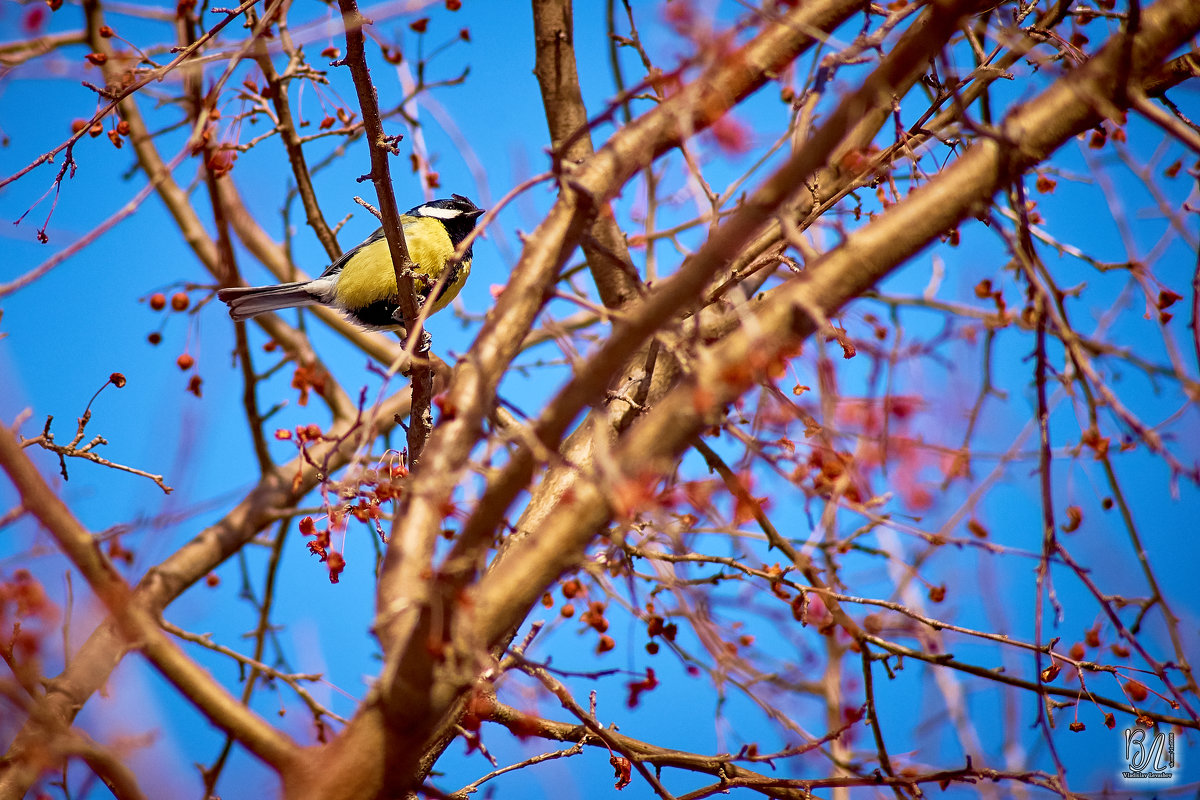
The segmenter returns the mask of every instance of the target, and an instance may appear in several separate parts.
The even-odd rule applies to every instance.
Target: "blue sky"
[[[164,475],[176,492],[167,497],[147,479],[74,463],[62,495],[92,531],[135,524],[133,579],[216,520],[257,479],[240,403],[241,372],[232,365],[233,327],[218,303],[188,315],[153,312],[142,299],[186,282],[210,283],[155,196],[130,219],[30,286],[1,301],[0,416],[9,425],[28,408],[22,434],[35,436],[49,413],[60,441],[69,438],[76,417],[112,371],[128,376],[125,389],[107,388],[94,403],[88,433],[106,436],[105,457]],[[469,25],[471,42],[457,42],[430,63],[428,80],[448,79],[471,67],[466,84],[437,90],[421,113],[425,141],[443,187],[487,205],[520,181],[548,168],[545,122],[534,77],[530,12],[503,4],[470,3],[455,15],[433,6],[427,41],[436,46]],[[568,670],[620,669],[616,675],[571,681],[580,698],[597,687],[602,717],[630,735],[701,753],[786,741],[734,687],[721,700],[706,677],[691,677],[669,653],[647,658],[642,629],[627,616],[613,614],[618,649],[600,659],[593,655],[594,637],[567,622],[544,636],[539,655]],[[313,693],[340,714],[349,714],[378,666],[371,636],[373,533],[351,525],[345,547],[350,566],[336,587],[294,534],[285,550],[278,604],[296,610],[278,640],[289,669],[328,675]],[[107,698],[95,697],[81,715],[81,724],[101,738],[154,736],[134,758],[145,789],[153,795],[199,786],[191,761],[215,757],[221,737],[134,657],[117,669]],[[1152,252],[1167,229],[1154,199],[1118,164],[1107,200],[1095,166],[1118,156],[1070,142],[1055,160],[1059,189],[1037,199],[1052,231],[1108,261],[1129,259],[1116,219],[1128,220],[1140,257]],[[55,197],[41,201],[20,225],[0,225],[0,284],[22,275],[114,213],[142,187],[128,148],[116,151],[103,135],[77,146],[78,171],[58,195],[45,246],[33,240]],[[1197,600],[1193,579],[1196,487],[1182,480],[1175,495],[1162,462],[1140,451],[1119,457],[1118,470],[1167,596],[1174,599],[1194,649]],[[98,79],[74,47],[49,76],[25,67],[0,77],[0,125],[9,142],[0,149],[0,174],[8,175],[69,135],[72,120],[91,116],[96,96],[79,82]],[[921,574],[954,587],[945,612],[964,625],[1031,637],[1034,561],[1014,555],[992,560],[969,548],[936,554]],[[507,210],[475,249],[474,272],[460,299],[469,321],[444,313],[430,324],[439,352],[464,352],[518,252],[520,232],[530,232],[555,195],[540,185]],[[1101,574],[1107,591],[1145,594],[1116,515],[1100,516],[1098,468],[1085,458],[1061,458],[1055,471],[1056,507],[1076,503],[1087,509],[1085,532],[1070,540],[1073,554]],[[891,752],[949,766],[958,763],[949,731],[905,722],[928,717],[943,702],[928,673],[912,668],[876,685]],[[1088,332],[1113,308],[1132,308],[1113,319],[1111,336],[1150,361],[1167,362],[1156,323],[1142,319],[1124,273],[1101,273],[1046,253],[1060,286],[1088,285],[1074,322]],[[233,597],[245,573],[259,592],[266,548],[255,545],[217,570],[221,588],[195,586],[167,611],[168,620],[231,644],[253,626],[254,609]],[[995,232],[971,222],[960,246],[924,253],[883,288],[896,295],[921,295],[936,259],[947,269],[938,297],[968,302],[981,275],[1002,282],[1004,257]],[[993,369],[1008,399],[988,401],[988,422],[976,446],[1000,453],[1034,414],[1028,334],[999,333]],[[999,544],[1035,553],[1040,546],[1039,506],[1030,461],[1007,466],[978,510]],[[501,794],[611,796],[608,754],[594,750],[498,781]],[[953,399],[965,412],[979,388],[978,345],[955,340],[935,359],[907,361],[896,375],[897,386]],[[290,184],[274,139],[241,156],[233,172],[248,204],[271,235],[283,236],[282,208]],[[338,235],[345,249],[377,225],[351,198],[372,191],[354,180],[369,167],[361,142],[314,177],[329,222],[353,215]],[[1117,773],[1120,739],[1086,706],[1087,732],[1058,741],[1078,790],[1098,788]],[[728,160],[704,138],[695,144],[715,185],[735,178],[768,144],[787,113],[773,86],[737,111],[756,133],[756,151]],[[595,114],[615,92],[608,69],[602,3],[580,3],[575,14],[584,98]],[[62,600],[65,570],[45,535],[22,523],[0,537],[0,575],[26,565]],[[727,620],[743,617],[763,649],[801,669],[820,655],[738,607],[751,601],[734,588],[717,593]],[[1177,389],[1127,368],[1113,380],[1123,399],[1150,423],[1168,420],[1183,400]],[[561,357],[550,346],[519,360],[531,369],[505,381],[504,398],[531,413],[567,372],[537,362]],[[379,387],[364,358],[324,331],[313,332],[320,353],[349,390]],[[262,404],[282,402],[278,426],[328,422],[318,402],[299,408],[285,368],[262,388]],[[1073,642],[1096,618],[1096,608],[1073,578],[1055,572],[1068,617],[1052,634]],[[1131,162],[1162,170],[1183,152],[1136,118],[1129,126]],[[13,222],[51,186],[54,167],[43,167],[0,192],[0,220]],[[1196,266],[1193,246],[1177,235],[1155,267],[1158,279],[1182,292]],[[254,706],[269,717],[286,708],[282,725],[300,740],[309,734],[305,712],[288,691],[259,690]],[[843,577],[857,594],[886,596],[890,582],[879,559],[850,557]],[[989,753],[998,754],[1002,699],[964,683]],[[447,753],[436,785],[452,791],[490,768],[456,742]],[[297,266],[318,273],[326,260],[295,202],[291,205],[292,247]],[[273,779],[239,750],[222,785],[230,798]],[[1197,417],[1194,405],[1164,427],[1183,461],[1196,459]],[[1022,694],[1011,712],[1038,769],[1049,767],[1032,722],[1036,701]],[[811,518],[785,482],[762,479],[784,521],[802,530]],[[624,707],[625,681],[653,665],[663,683],[634,713]],[[541,742],[512,742],[500,729],[484,727],[485,741],[502,763],[546,749]],[[1079,439],[1078,404],[1060,394],[1053,414],[1055,439],[1063,447]],[[400,98],[398,77],[373,48],[367,49],[384,108]],[[836,361],[845,394],[866,394],[871,380],[867,360]],[[642,32],[657,53],[682,53],[684,47],[646,10]],[[398,203],[406,208],[427,198],[401,160],[393,168]],[[163,38],[164,25],[114,15],[117,31],[138,42]],[[929,312],[905,311],[904,328],[915,339],[933,337],[942,323]],[[0,40],[16,38],[29,6],[0,2]],[[963,424],[929,415],[914,422],[915,431],[943,443]],[[406,54],[417,50],[408,15],[379,20],[380,32],[401,35]],[[185,351],[196,359],[204,397],[193,397],[175,359]],[[794,701],[793,715],[818,736],[826,730],[818,705]],[[887,318],[882,305],[863,301],[846,315],[852,335],[862,335],[864,312]],[[1197,196],[1183,179],[1159,183],[1171,208]],[[81,600],[74,609],[73,643],[91,630],[96,610]],[[46,23],[50,32],[77,28],[80,10],[68,4]],[[230,663],[193,648],[189,651],[231,684],[237,679]],[[617,201],[622,220],[645,204],[637,181]],[[568,718],[555,704],[513,687],[511,699],[525,698],[552,718]],[[338,37],[314,33],[305,46],[311,63],[325,69],[319,51]],[[239,266],[249,282],[267,282],[269,275],[239,249]],[[1195,376],[1181,303],[1173,334]],[[330,97],[354,100],[345,70],[333,70]],[[816,386],[812,350],[794,364],[797,381]],[[963,499],[953,491],[939,496],[930,515],[945,514]],[[996,654],[955,639],[954,653],[986,660]],[[1027,74],[1009,90],[1023,100],[1033,94],[1038,80]],[[314,123],[325,113],[309,91],[298,104]],[[1200,777],[1188,756],[1200,743],[1190,736],[1180,746],[1188,776]],[[194,184],[197,164],[187,159],[174,175],[182,185]],[[178,130],[159,142],[165,158],[184,145]],[[684,194],[664,219],[684,219],[692,211]],[[920,551],[920,542],[901,535],[899,561]],[[659,245],[659,263],[667,270],[678,262],[673,247]],[[178,118],[170,108],[151,111],[156,129]],[[32,454],[49,478],[57,471],[51,454]],[[679,160],[665,165],[665,182],[680,184]],[[295,453],[291,442],[270,443],[279,461]],[[865,70],[840,73],[837,89],[852,85]],[[1031,663],[1021,655],[1005,662],[1028,676]],[[6,483],[0,486],[0,513],[15,500]],[[562,302],[548,311],[564,317],[575,309]],[[640,75],[634,59],[625,59],[629,80]],[[1197,99],[1195,89],[1179,93],[1180,105]],[[193,189],[198,207],[207,202],[202,185]],[[819,758],[794,768],[825,770]],[[251,343],[261,349],[263,335],[251,326]],[[638,779],[626,793],[648,796]],[[259,370],[274,358],[258,350]]]

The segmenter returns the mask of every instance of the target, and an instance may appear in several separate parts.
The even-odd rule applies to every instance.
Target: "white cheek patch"
[[[449,209],[428,205],[422,205],[417,208],[417,211],[420,215],[430,217],[446,220],[454,219],[462,216],[463,212],[453,209]]]

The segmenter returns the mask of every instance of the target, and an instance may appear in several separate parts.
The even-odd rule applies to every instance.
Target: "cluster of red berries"
[[[191,304],[188,294],[182,291],[177,291],[171,295],[170,300],[163,292],[157,292],[148,297],[148,304],[153,311],[162,311],[166,309],[169,303],[171,310],[175,312],[183,312],[188,310]],[[186,372],[195,366],[195,358],[186,351],[177,357],[176,363],[179,369]],[[197,374],[192,374],[189,379],[187,390],[197,397],[201,397],[202,378]],[[160,331],[153,331],[147,337],[147,341],[152,345],[156,346],[162,342],[162,335]]]

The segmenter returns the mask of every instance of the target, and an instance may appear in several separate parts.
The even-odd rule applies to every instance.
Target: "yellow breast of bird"
[[[394,271],[386,239],[381,238],[362,247],[347,261],[339,276],[335,291],[339,304],[350,309],[363,308],[386,297],[393,302],[398,300]],[[419,224],[407,218],[403,226],[410,257],[414,262],[415,281],[419,299],[423,298],[435,284],[444,265],[453,256],[455,249],[443,226],[431,220],[422,220]],[[455,265],[431,311],[438,311],[452,301],[460,291],[470,271],[470,259]]]

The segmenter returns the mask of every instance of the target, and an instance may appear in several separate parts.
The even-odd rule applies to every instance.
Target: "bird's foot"
[[[414,349],[414,355],[420,356],[426,354],[430,351],[432,342],[432,336],[428,331],[422,330],[419,340]]]

